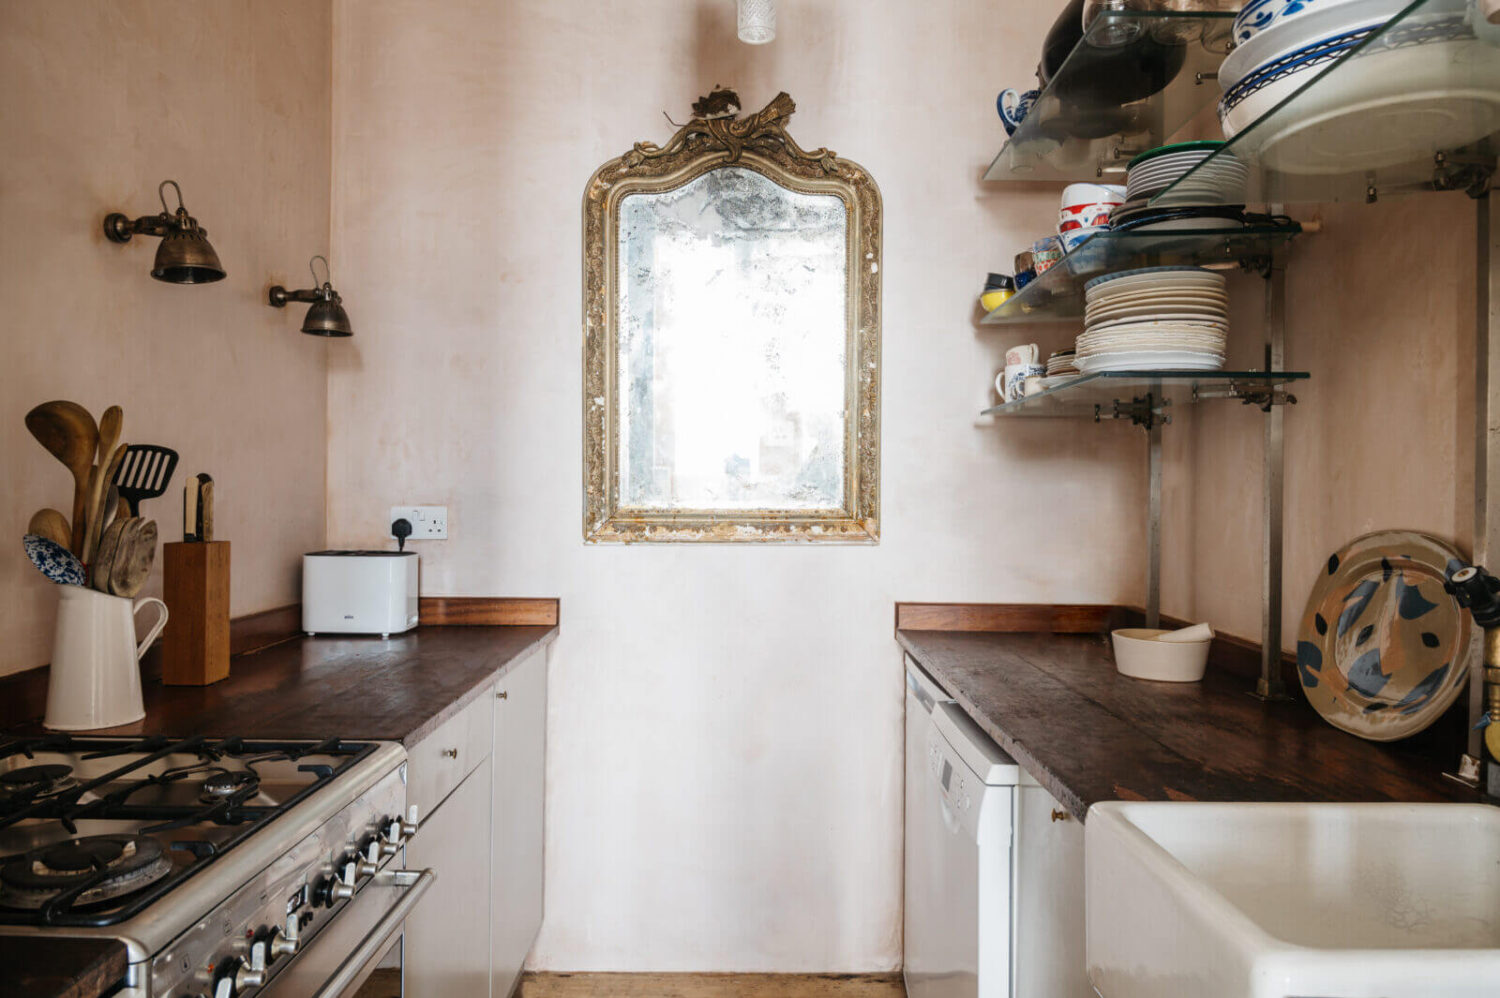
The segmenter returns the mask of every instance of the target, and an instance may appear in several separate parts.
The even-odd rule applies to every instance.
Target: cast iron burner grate
[[[215,858],[315,792],[376,749],[373,743],[328,739],[321,742],[159,737],[124,739],[54,735],[0,742],[0,766],[19,757],[66,754],[80,760],[121,759],[123,764],[98,776],[83,778],[60,763],[12,767],[0,773],[0,830],[55,825],[72,837],[0,859],[0,924],[79,926],[105,926],[127,920],[212,863]],[[279,803],[259,796],[260,778],[254,768],[271,762],[292,763],[308,782]],[[170,841],[170,831],[210,825],[234,830],[226,841]],[[132,834],[78,836],[80,821],[141,822]],[[186,804],[132,801],[148,789],[159,790],[177,785],[194,788]],[[151,766],[169,757],[187,757],[195,761],[152,773]],[[324,762],[297,764],[299,758],[321,756]]]

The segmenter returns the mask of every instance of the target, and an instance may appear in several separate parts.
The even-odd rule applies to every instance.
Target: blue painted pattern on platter
[[[1469,666],[1472,621],[1442,585],[1449,563],[1460,556],[1444,542],[1413,532],[1386,531],[1359,538],[1329,556],[1313,587],[1298,635],[1297,660],[1299,682],[1310,703],[1335,726],[1369,739],[1391,740],[1417,733],[1448,709],[1465,683]]]

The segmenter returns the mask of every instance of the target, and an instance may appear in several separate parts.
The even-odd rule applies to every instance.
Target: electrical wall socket
[[[408,540],[435,540],[447,538],[447,506],[392,506],[390,510],[390,522],[403,518],[412,524],[412,532]],[[395,534],[387,534],[394,539]]]

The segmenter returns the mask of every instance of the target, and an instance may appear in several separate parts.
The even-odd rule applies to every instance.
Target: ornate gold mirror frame
[[[639,141],[630,151],[600,167],[589,181],[584,198],[584,362],[585,540],[591,542],[673,541],[682,542],[812,541],[875,544],[879,535],[879,412],[881,201],[875,182],[863,168],[823,148],[806,152],[786,133],[786,123],[796,104],[782,92],[758,113],[741,119],[736,93],[719,88],[693,105],[694,117],[663,146]],[[625,505],[621,503],[620,442],[619,328],[620,324],[619,252],[622,201],[633,194],[658,194],[686,186],[710,171],[730,167],[746,168],[792,192],[836,196],[844,204],[846,243],[842,497],[837,507],[708,509]]]

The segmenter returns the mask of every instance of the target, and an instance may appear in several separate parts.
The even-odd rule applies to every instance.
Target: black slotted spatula
[[[156,445],[131,444],[127,448],[114,481],[121,498],[127,502],[132,516],[140,516],[139,505],[142,500],[160,497],[168,487],[178,459],[178,454],[174,450]]]

